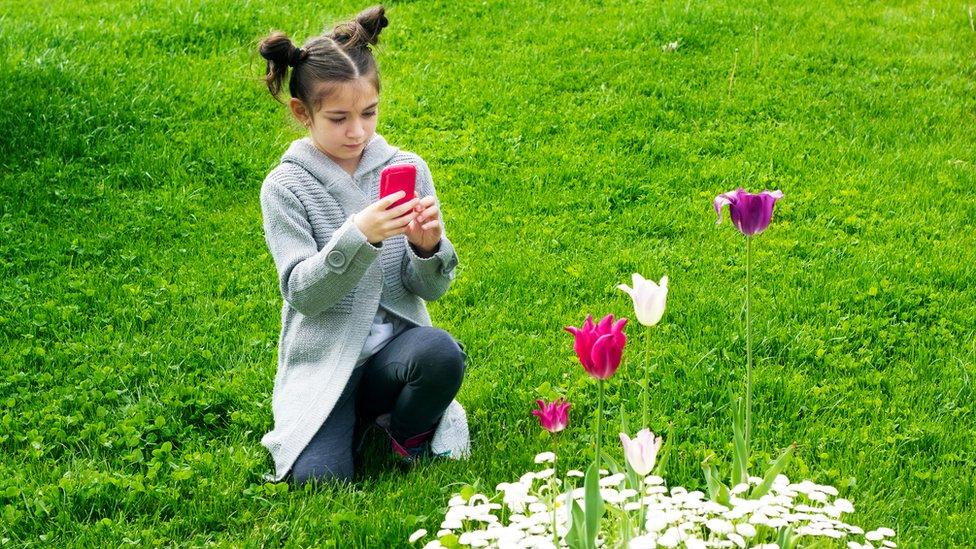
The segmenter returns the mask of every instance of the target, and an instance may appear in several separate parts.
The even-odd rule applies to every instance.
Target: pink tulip
[[[633,441],[624,433],[619,434],[621,442],[624,448],[626,459],[633,469],[637,473],[641,476],[645,476],[653,470],[656,461],[656,457],[664,439],[660,437],[655,437],[653,432],[646,428],[638,432]]]
[[[723,206],[728,205],[733,224],[745,235],[753,235],[763,232],[768,226],[771,220],[775,202],[784,196],[781,190],[771,191],[765,190],[757,194],[746,192],[743,188],[721,194],[714,199],[713,205],[718,217],[717,223],[721,223]]]
[[[536,401],[540,409],[532,410],[532,414],[538,417],[542,428],[552,433],[556,433],[565,429],[568,423],[568,409],[572,405],[561,398],[547,405],[542,399]]]
[[[596,325],[593,324],[592,315],[588,315],[582,329],[567,325],[566,330],[575,336],[574,348],[581,363],[586,371],[592,376],[603,381],[613,376],[620,364],[624,347],[627,339],[622,330],[628,319],[622,318],[615,323],[613,314],[609,314]]]

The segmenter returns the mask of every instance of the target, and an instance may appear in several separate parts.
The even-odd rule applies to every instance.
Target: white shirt
[[[362,350],[356,364],[356,367],[363,365],[370,357],[378,352],[391,340],[397,335],[404,330],[405,324],[393,315],[389,314],[381,305],[377,311]]]

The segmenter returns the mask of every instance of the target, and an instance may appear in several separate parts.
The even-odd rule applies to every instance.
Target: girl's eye
[[[371,117],[376,115],[376,113],[374,110],[373,112],[369,112],[363,113],[363,116],[367,117]]]
[[[330,118],[329,120],[334,123],[339,124],[337,123],[341,123],[346,119],[344,118],[337,118],[339,119],[334,118]]]

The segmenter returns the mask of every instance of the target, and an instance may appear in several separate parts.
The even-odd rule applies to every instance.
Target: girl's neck
[[[351,176],[353,176],[362,158],[362,153],[357,157],[353,159],[338,159],[319,146],[313,139],[313,143],[318,150],[324,154],[344,171]]]

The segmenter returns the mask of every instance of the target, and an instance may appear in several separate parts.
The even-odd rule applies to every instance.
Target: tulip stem
[[[624,547],[629,547],[630,545],[631,526],[630,525],[630,514],[624,511],[621,523],[622,537],[623,537]]]
[[[644,479],[638,475],[638,484],[637,488],[639,501],[639,515],[638,535],[643,535],[646,527],[646,519],[645,512],[646,512],[644,500]]]
[[[552,501],[552,518],[553,540],[554,545],[558,548],[559,544],[556,516],[556,507],[558,496],[557,492],[558,466],[558,461],[559,457],[558,452],[558,437],[557,433],[553,433],[553,451],[554,455],[553,466],[554,472],[553,472],[551,493]]]
[[[645,348],[646,362],[644,370],[645,375],[644,383],[642,389],[642,407],[641,428],[649,427],[649,395],[651,364],[651,330],[648,326],[645,330],[646,347]]]
[[[746,391],[746,401],[744,439],[746,450],[746,455],[744,459],[748,460],[748,455],[750,446],[752,425],[752,347],[751,320],[751,277],[752,247],[751,236],[746,235],[746,300],[745,304],[746,328],[747,366]]]
[[[596,457],[595,461],[598,474],[599,472],[601,461],[601,443],[602,431],[603,409],[604,385],[604,379],[598,379],[598,412],[596,426]]]

